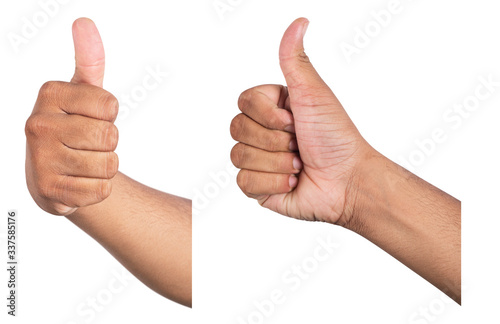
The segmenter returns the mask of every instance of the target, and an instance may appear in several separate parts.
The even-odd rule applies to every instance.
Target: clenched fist
[[[28,189],[36,203],[47,212],[58,215],[69,215],[78,208],[99,203],[110,195],[112,189],[111,180],[118,171],[118,158],[114,151],[118,142],[118,130],[113,123],[118,113],[118,101],[112,94],[102,89],[104,73],[104,50],[98,30],[91,20],[82,18],[75,21],[73,28],[73,36],[75,49],[76,69],[71,82],[47,82],[41,88],[33,111],[26,124],[27,147],[26,158],[26,173]]]
[[[353,208],[355,196],[356,171],[362,158],[377,153],[362,137],[334,94],[317,73],[304,52],[303,39],[308,23],[307,19],[298,19],[288,28],[283,37],[279,52],[281,68],[287,83],[287,87],[279,85],[261,85],[243,92],[239,100],[238,105],[242,113],[236,116],[231,123],[231,136],[240,143],[235,145],[231,153],[232,164],[241,169],[237,178],[238,185],[247,196],[257,199],[261,205],[279,213],[299,219],[322,221],[341,224],[347,222]]]

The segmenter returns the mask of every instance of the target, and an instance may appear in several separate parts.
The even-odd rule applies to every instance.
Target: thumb
[[[320,104],[320,102],[315,102],[321,98],[328,97],[336,101],[335,97],[328,86],[322,79],[314,68],[304,50],[303,39],[310,21],[305,18],[298,18],[291,24],[285,32],[280,45],[279,55],[280,65],[288,87],[291,102],[307,104]],[[307,101],[315,101],[313,102],[305,102]]]
[[[85,83],[103,88],[103,82],[105,66],[105,56],[102,41],[99,33],[93,21],[87,18],[78,18],[73,24],[72,31],[75,50],[75,56],[76,66],[74,75],[71,81],[73,83]]]

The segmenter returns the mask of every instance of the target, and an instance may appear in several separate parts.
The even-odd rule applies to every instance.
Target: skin
[[[36,203],[44,210],[55,215],[63,215],[95,239],[125,266],[133,274],[152,289],[167,298],[190,307],[192,303],[191,216],[191,201],[149,188],[118,172],[118,157],[114,151],[118,143],[118,131],[114,123],[118,113],[118,100],[103,88],[105,60],[103,45],[97,28],[90,19],[80,18],[73,25],[73,36],[75,48],[76,69],[71,82],[47,82],[41,88],[33,111],[26,124],[27,147],[26,160],[26,174],[28,189]]]
[[[252,88],[242,93],[238,102],[241,113],[232,120],[230,129],[233,139],[239,142],[231,150],[231,159],[236,167],[241,169],[237,178],[238,185],[247,196],[256,199],[262,206],[284,215],[297,219],[325,222],[342,226],[366,238],[393,256],[451,297],[456,303],[461,303],[461,205],[459,201],[419,178],[388,159],[371,147],[361,135],[332,91],[320,77],[304,52],[303,38],[309,22],[304,17],[293,22],[284,34],[279,51],[280,64],[287,86],[277,85],[263,85]]]

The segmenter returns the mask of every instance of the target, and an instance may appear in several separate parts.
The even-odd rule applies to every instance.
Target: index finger
[[[238,106],[243,113],[261,125],[269,129],[294,132],[294,121],[293,116],[288,106],[289,104],[288,95],[288,91],[286,87],[281,85],[262,85],[244,91],[240,96],[238,102]]]
[[[111,93],[96,86],[85,84],[78,84],[59,81],[51,81],[46,83],[41,87],[37,101],[33,113],[39,112],[43,109],[44,112],[63,113],[79,115],[101,120],[113,122],[116,118],[118,113],[118,100]]]

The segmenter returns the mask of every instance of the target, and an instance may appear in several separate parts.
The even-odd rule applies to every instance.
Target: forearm
[[[191,275],[192,271],[191,244],[191,201],[149,188],[118,172],[113,181],[113,190],[110,196],[101,203],[87,207],[81,208],[67,218],[96,240],[141,281],[163,296],[187,306],[191,306]]]
[[[421,179],[376,152],[363,162],[359,169],[359,174],[354,175],[352,187],[356,190],[351,190],[349,198],[352,202],[352,215],[344,225],[377,245],[444,292],[460,304],[461,298],[461,205],[459,201]]]

